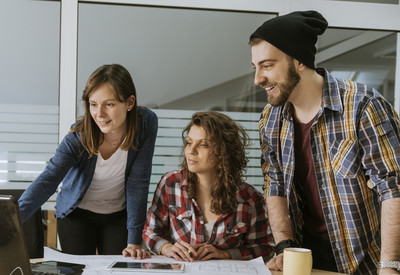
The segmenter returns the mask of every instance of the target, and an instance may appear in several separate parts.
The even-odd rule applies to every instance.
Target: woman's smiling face
[[[124,132],[126,128],[126,119],[128,110],[133,106],[134,101],[134,97],[129,98],[126,102],[120,102],[115,96],[115,94],[108,83],[104,83],[90,94],[89,99],[90,112],[91,116],[96,123],[100,129],[104,134],[120,132]]]

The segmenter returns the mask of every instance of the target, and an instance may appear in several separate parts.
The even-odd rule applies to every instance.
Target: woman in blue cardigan
[[[146,210],[153,154],[158,125],[157,114],[146,108],[137,106],[135,86],[129,72],[121,65],[113,64],[100,66],[90,77],[83,92],[82,99],[85,105],[85,114],[72,127],[59,146],[54,156],[43,171],[26,190],[19,200],[19,204],[22,220],[26,220],[54,193],[62,181],[62,186],[57,198],[55,216],[57,220],[57,228],[62,251],[71,254],[117,254],[122,253],[133,257],[142,258],[148,256],[148,252],[141,249],[143,227],[146,220]]]

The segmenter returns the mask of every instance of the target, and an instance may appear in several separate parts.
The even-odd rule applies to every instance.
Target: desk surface
[[[312,275],[333,275],[344,274],[342,273],[331,272],[329,271],[317,270],[313,269],[312,271]],[[272,275],[283,275],[283,272],[281,271],[271,271]],[[43,259],[30,259],[31,263],[39,262],[43,261]]]

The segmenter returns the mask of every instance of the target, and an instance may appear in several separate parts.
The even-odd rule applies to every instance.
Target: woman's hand
[[[213,244],[204,243],[202,244],[196,245],[195,247],[197,251],[197,256],[196,260],[207,261],[205,260],[214,259],[230,259],[230,255],[229,252],[216,248]]]
[[[141,248],[141,245],[129,244],[128,244],[126,248],[122,251],[123,256],[128,257],[130,256],[133,259],[139,259],[151,258],[151,253],[147,250]]]
[[[160,255],[163,255],[168,257],[173,258],[179,261],[186,261],[193,262],[194,258],[196,258],[197,256],[196,248],[195,250],[189,243],[183,242],[175,242],[175,244],[170,243],[168,242],[163,245],[160,250]]]

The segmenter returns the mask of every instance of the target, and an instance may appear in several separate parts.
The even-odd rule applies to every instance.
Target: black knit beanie
[[[319,34],[320,35],[326,30],[328,23],[324,17],[317,11],[309,10],[311,11],[297,11],[281,16],[276,17],[265,22],[250,36],[250,40],[253,38],[259,38],[268,42],[283,52],[302,63],[311,69],[315,69],[314,63],[315,59],[316,49],[315,45]]]

